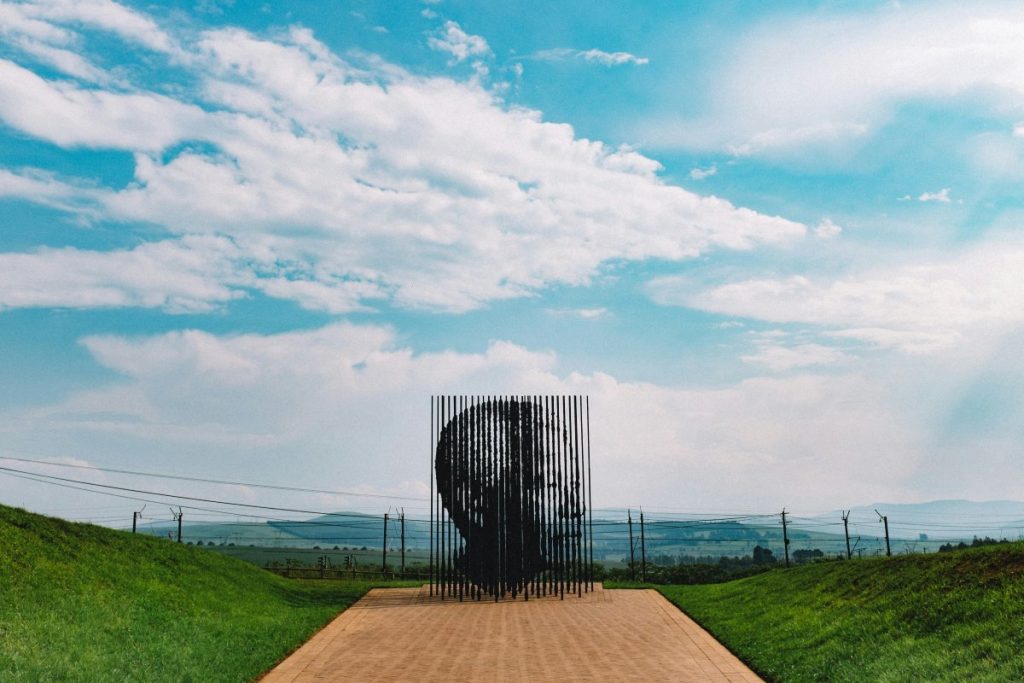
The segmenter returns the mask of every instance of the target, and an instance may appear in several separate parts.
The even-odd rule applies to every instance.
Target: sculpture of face
[[[580,453],[581,434],[575,427],[580,416],[571,414],[572,404],[559,397],[493,399],[456,403],[449,408],[453,414],[440,432],[434,463],[438,490],[443,504],[463,541],[449,548],[453,555],[451,561],[472,583],[492,594],[518,591],[544,571],[582,562],[580,541],[584,513]]]

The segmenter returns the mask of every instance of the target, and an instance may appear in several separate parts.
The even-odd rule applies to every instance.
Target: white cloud
[[[737,156],[750,156],[777,150],[808,145],[833,143],[831,142],[862,136],[868,132],[868,127],[862,123],[842,123],[827,122],[793,128],[779,127],[755,133],[743,142],[728,144],[726,150]]]
[[[645,57],[639,57],[630,53],[621,51],[609,52],[597,49],[579,50],[568,48],[552,48],[537,52],[530,57],[547,61],[559,61],[571,59],[575,59],[611,67],[625,64],[644,65],[649,63],[649,59]]]
[[[228,286],[241,280],[232,264],[236,249],[224,239],[193,237],[180,242],[164,242],[147,244],[128,251],[94,252],[71,249],[43,249],[30,253],[0,253],[0,310],[23,307],[58,307],[81,308],[134,306],[164,308],[173,312],[208,311],[213,306],[241,295]]]
[[[39,0],[41,1],[24,3],[21,8],[26,15],[60,24],[83,25],[111,32],[122,38],[159,52],[173,52],[175,48],[172,40],[153,20],[123,5],[107,0]]]
[[[453,63],[458,63],[474,56],[482,56],[490,54],[490,49],[485,39],[481,36],[469,34],[462,30],[458,23],[450,20],[445,22],[443,29],[435,36],[428,37],[428,44],[433,49],[449,53],[453,56]]]
[[[1024,88],[1024,53],[1019,48],[1024,35],[1024,11],[1017,5],[994,2],[969,3],[925,3],[903,8],[881,8],[858,13],[840,10],[787,20],[772,19],[740,36],[737,48],[715,70],[716,92],[706,111],[692,120],[682,120],[672,113],[676,103],[666,101],[666,113],[641,123],[635,131],[652,145],[733,151],[738,154],[780,154],[790,150],[856,144],[885,125],[904,103],[915,101],[948,102],[966,96],[1003,112],[1017,111]]]
[[[919,201],[924,202],[933,202],[948,203],[951,201],[949,196],[950,188],[943,188],[937,192],[932,193],[926,192],[921,194],[918,198]]]
[[[596,62],[606,66],[615,66],[626,64],[644,65],[649,63],[649,59],[645,57],[639,57],[630,53],[621,51],[613,52],[608,52],[597,49],[589,49],[578,53],[578,56],[585,61]]]
[[[824,333],[828,336],[862,341],[880,348],[896,348],[911,354],[926,354],[939,350],[951,348],[962,340],[962,335],[954,330],[925,331],[915,330],[903,330],[880,328],[854,328]]]
[[[20,49],[66,74],[84,81],[103,84],[111,83],[111,79],[107,73],[89,62],[80,55],[73,51],[53,46],[43,42],[23,37],[19,37],[14,40]]]
[[[603,307],[596,307],[594,308],[562,309],[547,309],[548,313],[558,316],[568,316],[575,317],[586,320],[597,320],[608,316],[609,312],[607,308]]]
[[[299,263],[290,263],[279,258],[271,244],[251,241],[241,244],[220,237],[191,235],[180,239],[146,243],[132,249],[107,251],[44,248],[24,253],[0,253],[0,310],[31,307],[85,308],[139,307],[160,309],[170,313],[206,312],[257,290],[271,297],[290,300],[307,309],[339,314],[365,309],[364,301],[384,298],[386,293],[377,282],[368,279],[342,278],[308,269]]]
[[[696,167],[690,170],[689,175],[693,180],[702,180],[712,176],[716,175],[718,169],[716,165],[712,164],[709,168],[702,168]]]
[[[473,81],[418,77],[373,57],[358,65],[341,60],[304,29],[294,29],[271,41],[231,28],[199,34],[181,64],[200,85],[203,105],[142,89],[110,90],[44,79],[12,61],[0,61],[0,119],[23,133],[61,145],[129,150],[135,153],[135,177],[126,187],[112,189],[78,178],[53,179],[34,169],[0,170],[3,191],[68,210],[85,219],[151,223],[178,235],[225,235],[245,254],[262,252],[259,262],[213,273],[224,289],[254,288],[330,311],[351,310],[362,299],[386,296],[399,305],[462,311],[499,299],[522,296],[553,283],[584,285],[608,260],[689,259],[713,249],[747,249],[802,237],[806,227],[665,184],[657,178],[659,163],[628,148],[613,149],[599,142],[578,138],[569,125],[544,122],[539,112],[507,106]],[[223,301],[223,291],[211,288],[211,306]],[[148,296],[125,296],[124,301],[152,301]],[[286,276],[274,273],[274,263],[285,264]],[[34,299],[7,292],[7,301]],[[58,258],[47,251],[38,260]]]
[[[837,237],[842,233],[842,227],[836,224],[830,218],[823,218],[814,229],[814,233],[818,238],[829,239]]]
[[[125,94],[97,89],[83,89],[72,84],[45,80],[29,70],[7,60],[0,60],[0,119],[25,133],[65,147],[98,147],[148,151],[157,151],[185,137],[209,119],[200,108],[152,93]]]
[[[800,275],[781,279],[749,279],[707,288],[694,287],[677,276],[651,282],[651,295],[661,303],[688,306],[718,313],[776,322],[799,323],[832,327],[835,334],[915,353],[933,352],[954,347],[973,329],[1024,324],[1024,285],[1019,275],[1024,269],[1024,248],[1018,240],[992,240],[952,258],[856,273],[836,279],[822,278],[816,281]]]
[[[39,0],[0,5],[0,34],[20,42],[21,46],[73,76],[81,76],[65,67],[81,70],[84,60],[73,60],[66,50],[55,51],[59,48],[72,46],[79,42],[79,30],[83,28],[113,33],[126,42],[165,54],[178,54],[178,49],[173,39],[151,19],[123,5],[107,0]],[[95,74],[90,71],[85,77],[95,81]]]
[[[766,344],[760,345],[753,354],[741,356],[741,360],[747,363],[760,365],[774,372],[782,372],[798,368],[826,365],[834,365],[845,361],[850,358],[841,351],[831,347],[811,343],[789,346]]]
[[[0,414],[0,425],[9,448],[33,442],[35,451],[57,453],[70,442],[81,458],[133,463],[139,452],[156,462],[173,455],[182,472],[214,458],[220,467],[251,472],[250,479],[298,481],[294,463],[317,473],[318,487],[379,489],[394,483],[397,475],[427,486],[428,395],[442,393],[569,393],[590,395],[595,500],[600,506],[644,504],[706,509],[716,506],[775,509],[782,505],[829,506],[836,498],[866,500],[889,499],[912,492],[923,452],[919,433],[892,409],[887,388],[853,375],[759,378],[716,389],[697,390],[618,380],[605,374],[556,373],[557,357],[498,341],[480,353],[415,354],[399,345],[389,328],[339,324],[313,330],[266,335],[250,334],[221,337],[193,330],[140,338],[104,336],[86,338],[82,343],[98,362],[124,377],[111,387],[81,393],[54,405]]]

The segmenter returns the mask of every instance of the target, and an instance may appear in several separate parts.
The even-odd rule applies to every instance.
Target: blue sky
[[[1012,3],[628,3],[316,2],[119,4],[103,0],[0,3],[0,453],[77,463],[402,495],[426,492],[427,396],[437,393],[587,393],[593,401],[597,503],[684,509],[827,509],[876,501],[1020,498],[1024,476],[1015,459],[1024,433],[1024,234],[1024,51],[1024,11]],[[20,481],[0,480],[0,500],[50,512],[68,496]],[[325,508],[368,506],[354,498],[280,499]],[[111,503],[77,493],[68,510]],[[206,490],[236,499],[238,490]]]

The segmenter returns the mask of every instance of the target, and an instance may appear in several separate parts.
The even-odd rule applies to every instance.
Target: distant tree
[[[754,564],[765,564],[774,563],[776,560],[772,551],[768,548],[763,547],[757,544],[753,549],[752,554],[752,559]]]
[[[819,559],[824,557],[824,553],[819,549],[800,549],[793,552],[792,555],[794,562],[799,563],[804,563]]]

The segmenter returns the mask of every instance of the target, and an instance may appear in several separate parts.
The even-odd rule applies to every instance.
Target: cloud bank
[[[658,163],[632,150],[577,137],[569,125],[545,122],[539,112],[506,105],[475,76],[468,81],[414,75],[374,57],[342,59],[305,29],[295,28],[264,37],[231,27],[172,37],[147,16],[108,3],[28,3],[2,17],[7,34],[81,44],[87,56],[93,34],[80,28],[82,12],[104,10],[88,21],[153,52],[162,72],[195,84],[193,89],[101,85],[114,71],[84,84],[82,65],[66,65],[64,78],[44,77],[20,61],[0,59],[0,120],[25,135],[69,149],[122,150],[134,155],[134,178],[124,187],[105,186],[88,177],[54,177],[44,169],[0,168],[4,194],[68,210],[84,220],[152,224],[166,231],[166,251],[191,250],[200,236],[229,240],[237,254],[231,268],[213,267],[207,305],[215,305],[249,287],[320,310],[343,313],[382,297],[402,306],[463,312],[497,300],[528,295],[551,284],[584,285],[610,260],[689,259],[716,249],[745,249],[797,239],[807,232],[802,224],[744,209],[661,182]],[[30,258],[44,270],[58,259],[85,289],[103,289],[105,275],[126,260],[145,262],[145,250],[123,254],[38,251]],[[7,305],[152,305],[154,282],[125,297],[61,297],[61,285],[46,293],[40,280],[31,292],[11,291],[10,280],[0,298]],[[461,61],[487,52],[486,43],[450,22],[430,43]]]

